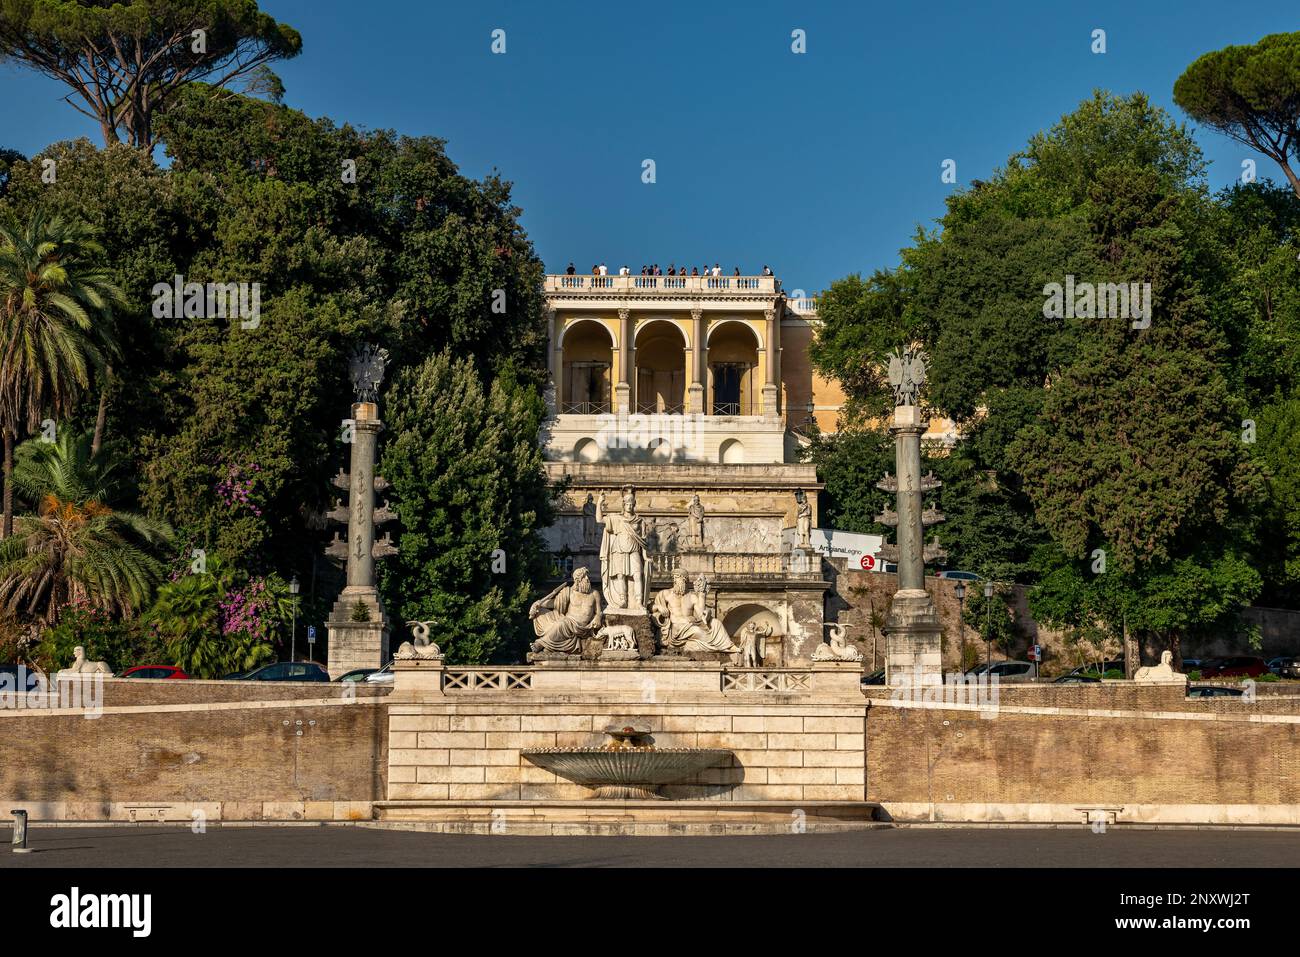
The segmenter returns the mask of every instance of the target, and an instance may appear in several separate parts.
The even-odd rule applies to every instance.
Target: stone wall
[[[592,792],[533,764],[520,753],[528,749],[601,746],[609,741],[602,729],[609,723],[645,722],[651,727],[656,748],[716,748],[732,750],[734,759],[663,790],[664,797],[722,800],[863,801],[863,704],[858,666],[830,664],[802,671],[729,672],[707,663],[546,663],[522,669],[444,669],[432,662],[404,662],[397,665],[397,687],[390,701],[389,797],[394,801],[580,800]],[[479,683],[474,690],[454,687],[457,683]],[[489,679],[504,687],[484,686]]]
[[[867,711],[867,795],[896,820],[1025,821],[1081,823],[1084,813],[1111,814],[1111,821],[1149,823],[1300,824],[1300,712],[1295,699],[1262,698],[1253,703],[1184,699],[1178,688],[1108,685],[1074,689],[1065,687],[1001,689],[996,709],[890,700],[887,695],[875,694]]]
[[[0,802],[4,809],[26,807],[35,819],[142,819],[189,820],[196,809],[210,819],[369,819],[372,802],[384,796],[388,726],[383,688],[363,688],[353,696],[343,686],[319,684],[109,680],[105,682],[104,705],[98,712],[21,707],[0,709]]]

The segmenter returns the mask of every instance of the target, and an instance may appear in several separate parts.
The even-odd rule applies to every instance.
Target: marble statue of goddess
[[[629,486],[624,489],[622,497],[623,511],[612,513],[607,510],[605,495],[601,494],[596,507],[596,522],[604,524],[600,548],[601,583],[608,609],[612,611],[623,610],[643,613],[649,574],[649,560],[646,539],[648,529],[645,519],[637,514],[634,488]]]

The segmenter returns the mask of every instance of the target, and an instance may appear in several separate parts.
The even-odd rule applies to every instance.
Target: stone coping
[[[1300,724],[1300,715],[1274,714],[1246,714],[1226,712],[1143,711],[1128,709],[1074,708],[1069,707],[963,703],[935,701],[896,700],[888,698],[870,698],[867,707],[888,707],[905,709],[967,712],[994,717],[1001,714],[1013,714],[1134,719],[1206,721],[1277,724]]]
[[[105,715],[156,713],[206,712],[231,710],[287,709],[313,707],[334,707],[387,705],[390,695],[352,698],[304,698],[258,699],[209,702],[191,702],[176,704],[107,705],[96,708],[72,708],[46,707],[0,708],[0,720],[29,716],[56,717],[82,716],[90,720]]]
[[[602,800],[598,799],[476,800],[394,800],[374,802],[375,826],[447,832],[511,835],[591,835],[752,834],[798,833],[807,831],[887,828],[892,825],[880,819],[880,804],[866,801],[792,800],[731,800],[706,798],[695,800]]]

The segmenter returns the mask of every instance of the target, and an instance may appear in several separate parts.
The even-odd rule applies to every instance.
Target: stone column
[[[910,683],[937,684],[942,682],[941,629],[937,611],[924,583],[924,528],[922,516],[920,441],[928,426],[917,405],[896,406],[889,431],[895,436],[896,457],[897,561],[900,587],[893,597],[883,631],[887,637],[887,681],[891,684]]]
[[[328,668],[331,679],[356,668],[382,666],[389,658],[389,629],[386,614],[375,585],[374,570],[375,547],[374,526],[375,461],[378,436],[383,427],[375,402],[357,402],[352,409],[355,424],[350,461],[350,486],[346,546],[346,586],[332,609],[328,623],[329,643]]]
[[[693,325],[693,348],[690,367],[691,380],[688,389],[688,398],[687,411],[691,413],[706,414],[707,353],[707,331],[702,309],[697,307],[691,310]]]
[[[618,309],[620,321],[620,329],[617,383],[615,387],[614,413],[625,414],[630,412],[631,392],[630,379],[633,373],[635,359],[634,358],[633,326],[629,309]]]
[[[559,342],[559,334],[561,330],[554,309],[545,310],[547,320],[548,336],[548,369],[551,382],[550,404],[552,414],[557,414],[561,411],[562,403],[563,354]]]
[[[765,345],[766,349],[765,382],[762,392],[762,414],[766,417],[775,417],[779,415],[780,346],[779,341],[779,322],[776,317],[776,309],[766,309],[765,314]]]

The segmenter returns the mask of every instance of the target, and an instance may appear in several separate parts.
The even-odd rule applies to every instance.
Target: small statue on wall
[[[796,515],[796,529],[799,548],[811,548],[812,509],[806,494],[802,489],[797,489],[795,495],[797,504]]]
[[[688,540],[692,546],[699,547],[703,545],[703,524],[705,511],[698,493],[694,493],[687,509],[687,516]]]
[[[87,675],[100,674],[112,677],[112,670],[105,661],[88,661],[84,646],[79,645],[74,647],[74,661],[69,667],[58,672],[58,676],[69,675]]]
[[[814,650],[811,656],[813,661],[861,661],[863,657],[861,652],[847,641],[845,631],[850,625],[838,623],[826,623],[825,627],[830,631],[829,643],[822,643]]]
[[[433,620],[426,621],[408,621],[407,625],[411,628],[414,642],[404,642],[399,648],[394,657],[398,659],[423,659],[438,660],[444,657],[439,646],[429,638],[429,633]]]
[[[772,633],[772,628],[770,624],[751,621],[744,625],[741,631],[741,643],[740,666],[747,668],[756,668],[761,665],[766,653],[765,641]]]
[[[583,544],[587,546],[595,545],[597,532],[596,511],[593,495],[589,491],[581,508],[582,516],[582,522]]]

